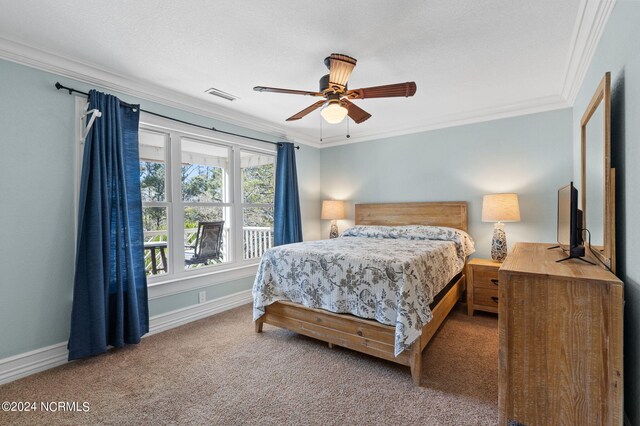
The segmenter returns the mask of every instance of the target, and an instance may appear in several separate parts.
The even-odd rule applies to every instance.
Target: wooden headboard
[[[388,226],[411,225],[445,226],[467,231],[467,202],[411,202],[407,203],[358,204],[355,207],[355,225],[383,225]]]

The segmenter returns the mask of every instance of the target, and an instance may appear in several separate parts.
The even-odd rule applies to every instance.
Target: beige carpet
[[[254,334],[250,304],[144,339],[140,346],[116,350],[96,358],[68,364],[0,387],[0,401],[73,401],[89,403],[90,412],[0,413],[0,425],[23,424],[286,424],[339,425],[343,424],[420,425],[481,425],[497,423],[497,359],[498,347],[497,316],[478,314],[470,319],[458,306],[423,353],[425,366],[422,388],[414,387],[408,368],[341,348],[330,349],[324,343],[267,325],[262,334]]]

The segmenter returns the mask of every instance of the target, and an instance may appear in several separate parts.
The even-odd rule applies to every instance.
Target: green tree
[[[224,202],[224,192],[223,172],[222,168],[193,164],[183,164],[181,170],[182,194],[183,201],[188,202]],[[185,228],[197,228],[198,222],[207,221],[215,221],[223,219],[222,207],[198,207],[191,206],[185,207],[184,218]]]
[[[274,200],[275,181],[274,168],[274,164],[267,164],[253,167],[246,167],[242,169],[242,182],[243,202],[254,204],[272,204]],[[273,227],[273,208],[253,207],[251,208],[246,208],[244,212],[244,226],[267,227]]]
[[[143,201],[165,201],[165,164],[156,162],[140,161],[140,175],[141,195]],[[149,231],[166,230],[166,212],[164,208],[158,207],[148,207],[143,210],[143,223],[144,229]]]
[[[220,168],[200,165],[186,164],[181,167],[182,195],[183,201],[188,202],[223,202],[223,170]]]

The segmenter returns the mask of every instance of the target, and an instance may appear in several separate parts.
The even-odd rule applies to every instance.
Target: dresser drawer
[[[493,307],[497,309],[498,305],[498,286],[493,286],[492,288],[478,287],[474,287],[473,292],[473,303],[476,305],[481,305],[487,307]]]
[[[489,268],[473,267],[473,281],[474,287],[480,287],[490,289],[495,289],[497,295],[498,283],[498,270],[494,268]]]

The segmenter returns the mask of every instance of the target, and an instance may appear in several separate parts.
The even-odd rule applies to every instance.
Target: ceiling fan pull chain
[[[346,138],[350,138],[349,121],[350,121],[348,117],[346,120],[347,124],[347,131]]]
[[[324,141],[323,140],[323,120],[321,115],[320,117],[320,142]]]

